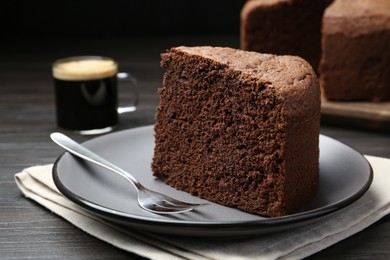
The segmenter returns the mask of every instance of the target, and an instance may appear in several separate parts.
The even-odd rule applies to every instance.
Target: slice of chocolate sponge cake
[[[320,91],[317,78],[311,66],[301,58],[294,56],[280,56],[219,47],[181,47],[173,48],[162,54],[161,66],[165,69],[163,87],[159,89],[160,102],[157,108],[154,128],[155,134],[155,146],[152,168],[154,175],[160,178],[173,187],[223,205],[235,207],[247,212],[274,217],[294,213],[313,198],[318,188],[319,166]]]

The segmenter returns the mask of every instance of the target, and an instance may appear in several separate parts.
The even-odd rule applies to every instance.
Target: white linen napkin
[[[64,197],[57,189],[52,179],[52,165],[32,166],[15,175],[16,183],[25,196],[37,202],[68,221],[85,232],[117,247],[151,259],[222,259],[226,260],[233,259],[300,259],[316,253],[366,228],[386,215],[390,212],[390,191],[388,187],[390,183],[390,159],[370,156],[366,156],[372,166],[374,173],[373,183],[367,192],[356,202],[311,224],[264,236],[252,237],[235,241],[212,239],[186,238],[146,233],[135,230],[106,221],[93,215]]]

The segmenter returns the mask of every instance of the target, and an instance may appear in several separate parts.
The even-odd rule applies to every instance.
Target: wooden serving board
[[[356,128],[365,129],[390,133],[390,102],[342,102],[328,101],[322,98],[321,103],[321,122],[324,124]]]

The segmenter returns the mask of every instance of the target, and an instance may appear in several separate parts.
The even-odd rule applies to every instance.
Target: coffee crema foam
[[[105,78],[110,77],[116,75],[118,68],[116,61],[105,59],[87,59],[83,60],[79,60],[68,60],[60,61],[54,64],[52,72],[54,78],[64,80],[92,80]]]

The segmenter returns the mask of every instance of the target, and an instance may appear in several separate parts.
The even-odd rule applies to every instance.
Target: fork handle
[[[114,172],[120,175],[125,178],[132,183],[134,187],[138,190],[144,187],[142,185],[135,177],[134,178],[131,174],[98,155],[80,144],[76,142],[67,136],[61,133],[56,132],[50,134],[50,138],[57,144],[72,154],[78,157],[98,165]]]

